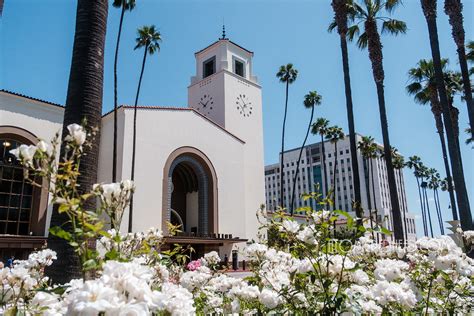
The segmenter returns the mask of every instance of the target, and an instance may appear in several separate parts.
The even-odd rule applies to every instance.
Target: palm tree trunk
[[[457,47],[457,51],[460,65],[463,82],[464,94],[468,111],[469,121],[471,127],[474,125],[474,114],[471,85],[470,81],[465,49],[465,33],[463,25],[462,4],[460,0],[445,0],[445,11],[449,18],[449,22],[452,28],[452,35]],[[474,134],[471,129],[471,137],[474,137]]]
[[[433,231],[433,227],[432,223],[431,214],[428,197],[426,187],[423,187],[422,189],[423,193],[423,197],[425,201],[426,211],[428,218],[429,226],[432,239],[434,236]]]
[[[471,127],[471,137],[474,137],[474,133],[472,127],[474,123],[474,108],[472,97],[471,85],[469,76],[469,72],[466,59],[465,47],[463,45],[462,47],[458,47],[457,52],[458,52],[460,67],[461,65],[461,72],[463,80],[463,84],[464,94],[468,111],[469,123]]]
[[[280,173],[280,206],[284,208],[284,187],[283,183],[284,169],[284,148],[285,132],[285,128],[287,115],[288,95],[289,83],[287,80],[286,85],[286,89],[285,106],[283,123],[282,130],[282,135],[281,152]]]
[[[437,30],[436,13],[436,0],[421,0],[421,3],[428,27],[432,57],[434,64],[436,81],[443,111],[443,115],[447,137],[452,170],[455,187],[455,191],[457,199],[461,225],[463,230],[471,230],[474,228],[464,176],[461,165],[462,159],[457,151],[456,140],[454,136],[453,124],[450,115],[449,103],[444,84]]]
[[[378,226],[378,212],[376,200],[375,191],[374,177],[373,166],[373,160],[374,159],[370,158],[370,168],[372,184],[372,195],[374,204],[375,220],[375,221]],[[377,242],[379,242],[379,235],[377,232]]]
[[[423,224],[424,234],[426,236],[428,236],[428,232],[426,222],[425,210],[424,205],[424,200],[422,196],[421,188],[420,184],[419,179],[416,175],[415,177],[417,182],[418,190],[419,194],[420,204],[422,215]]]
[[[376,84],[381,125],[384,147],[384,156],[386,164],[391,205],[394,228],[394,239],[404,244],[403,226],[402,222],[398,196],[397,192],[395,175],[392,161],[391,146],[389,136],[384,93],[384,76],[383,61],[382,46],[377,28],[376,21],[365,21],[365,28],[368,39],[369,58],[371,59],[374,80]]]
[[[295,196],[296,181],[297,181],[299,173],[299,169],[302,153],[307,140],[311,129],[311,124],[313,119],[314,113],[314,106],[312,106],[311,114],[306,134],[302,145],[300,149],[299,155],[297,163],[295,176],[293,180],[293,184],[291,202],[291,215],[293,215],[294,209],[293,211],[293,207]]]
[[[348,122],[351,157],[351,162],[353,178],[354,192],[354,198],[355,196],[354,204],[356,215],[358,219],[357,223],[361,226],[363,214],[361,203],[361,197],[360,178],[358,165],[357,150],[355,127],[354,118],[352,97],[350,76],[347,45],[346,34],[341,34],[340,38],[343,67],[345,90],[347,114]]]
[[[401,213],[402,213],[403,226],[404,234],[405,241],[407,242],[408,238],[407,221],[405,209],[403,209]],[[398,183],[400,184],[402,183],[401,174],[402,170],[397,168],[396,174],[398,179]],[[400,185],[397,185],[397,193],[400,188]],[[400,195],[401,197],[401,193],[400,191]]]
[[[334,171],[333,179],[333,183],[332,188],[334,199],[333,209],[334,211],[337,207],[337,202],[336,185],[336,181],[337,177],[336,173],[337,169],[337,163],[338,159],[337,150],[337,140],[334,144],[335,154],[334,152],[335,161],[334,159],[334,164],[333,173]]]
[[[87,118],[87,126],[98,129],[95,140],[91,142],[91,147],[84,147],[84,154],[81,159],[80,166],[81,173],[78,179],[78,192],[83,193],[88,192],[97,181],[97,176],[100,136],[103,89],[103,74],[104,52],[108,10],[108,4],[106,0],[78,0],[77,4],[75,33],[70,74],[64,116],[62,134],[63,140],[68,135],[67,126],[73,123],[80,123]],[[50,234],[48,238],[48,247],[57,252],[58,259],[47,270],[47,274],[54,283],[64,283],[82,276],[79,260],[74,250],[65,240],[54,237]],[[58,212],[58,205],[54,205],[52,213],[50,227],[61,226],[65,229],[71,229],[71,225],[66,224],[69,220],[66,214]],[[95,199],[88,199],[84,205],[86,210],[95,210]],[[61,149],[61,158],[65,150],[63,141]]]
[[[442,121],[441,114],[435,115],[435,117],[438,133],[442,149],[443,159],[447,180],[448,191],[449,195],[452,212],[453,220],[458,220],[457,207],[455,198],[454,193],[454,189],[452,183],[452,178],[447,153],[446,144],[444,136],[444,125]]]
[[[329,195],[328,194],[328,182],[327,175],[326,162],[325,157],[326,159],[325,150],[325,145],[324,138],[323,134],[321,134],[321,138],[322,156],[322,161],[324,177],[324,184],[325,196]]]
[[[113,134],[114,132],[113,139],[113,154],[112,177],[112,182],[116,182],[117,176],[116,177],[117,171],[117,126],[118,122],[117,111],[118,106],[117,83],[117,68],[119,48],[122,28],[123,20],[125,11],[125,7],[126,6],[122,5],[122,10],[120,18],[119,27],[116,46],[115,52],[114,63],[114,117]]]
[[[372,213],[371,199],[370,195],[369,166],[367,159],[364,159],[363,163],[365,164],[366,168],[364,168],[364,176],[366,188],[367,202],[368,210],[369,214],[370,226],[372,230],[371,234],[373,239],[375,240],[374,233],[374,229]]]
[[[136,97],[134,107],[133,133],[132,161],[131,172],[131,180],[134,181],[135,171],[136,147],[136,138],[137,116],[137,109],[139,96],[141,85],[143,75],[148,51],[148,43],[145,47],[142,65],[139,80]],[[128,232],[133,232],[133,201],[134,195],[132,192],[130,200],[129,215]]]
[[[390,200],[392,208],[392,216],[394,227],[394,234],[395,240],[399,240],[403,244],[404,240],[403,231],[399,201],[394,170],[392,160],[390,140],[389,141],[388,124],[386,114],[385,104],[383,82],[377,82],[377,91],[379,103],[380,117],[382,129],[382,133],[384,146],[384,156],[387,169],[387,173],[390,197]]]
[[[439,197],[438,190],[436,189],[433,190],[434,193],[435,203],[437,203],[438,219],[439,219],[440,229],[441,234],[443,235],[445,234],[444,229],[444,224],[442,216],[442,212]]]

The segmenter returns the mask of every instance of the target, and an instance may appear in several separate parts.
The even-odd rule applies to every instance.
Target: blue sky
[[[315,117],[324,117],[347,130],[342,69],[338,37],[326,31],[333,15],[329,0],[137,0],[136,9],[125,16],[119,64],[119,103],[126,104],[133,103],[143,53],[133,50],[137,27],[144,25],[155,24],[163,36],[161,52],[149,59],[142,84],[140,104],[186,106],[188,85],[195,69],[194,53],[217,39],[221,34],[222,22],[225,18],[228,38],[254,52],[254,70],[263,88],[265,164],[276,162],[278,157],[284,96],[284,87],[274,76],[280,65],[292,62],[299,71],[299,78],[290,88],[289,114],[287,124],[286,148],[296,147],[302,142],[309,113],[302,105],[303,96],[310,90],[316,90],[323,95],[323,104],[316,109]],[[66,96],[75,24],[76,0],[5,0],[3,16],[0,20],[0,88],[63,104]],[[439,143],[430,109],[414,103],[412,98],[406,94],[407,72],[420,58],[431,58],[426,24],[418,0],[405,0],[394,16],[407,22],[408,34],[398,37],[383,36],[387,114],[392,145],[407,157],[414,154],[421,156],[426,165],[437,169],[444,175]],[[363,135],[371,135],[382,142],[376,93],[367,52],[358,50],[352,43],[349,48],[356,130]],[[110,6],[105,55],[104,112],[113,107],[113,57],[120,11]],[[443,1],[439,1],[438,24],[442,56],[450,59],[451,69],[459,69],[455,47],[450,34],[450,27],[441,6]],[[473,149],[462,145],[465,173],[471,204],[474,209],[474,188]],[[415,180],[410,170],[405,170],[406,187],[410,211],[419,214],[419,204]],[[473,24],[474,0],[464,0],[466,39],[473,39]],[[456,104],[460,109],[460,124],[463,129],[467,126],[466,105],[457,99]],[[447,194],[441,193],[441,201],[445,218],[449,217]],[[421,219],[417,223],[418,233],[422,230]],[[309,141],[318,141],[314,136]]]

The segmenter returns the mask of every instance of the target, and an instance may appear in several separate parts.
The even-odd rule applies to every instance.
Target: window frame
[[[235,56],[233,56],[232,59],[232,69],[233,73],[243,78],[246,78],[246,64],[244,60],[239,58]],[[236,64],[238,61],[241,65],[242,63],[242,75],[241,75],[237,73],[237,69]]]
[[[215,55],[203,61],[202,66],[202,75],[203,79],[208,77],[216,73],[216,57]],[[206,74],[206,66],[212,62],[213,66],[213,68],[212,73],[208,74]]]

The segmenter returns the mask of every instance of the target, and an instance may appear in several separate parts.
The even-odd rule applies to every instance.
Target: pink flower
[[[196,260],[189,262],[187,265],[187,269],[191,271],[195,271],[197,269],[201,267],[201,263],[200,260]]]

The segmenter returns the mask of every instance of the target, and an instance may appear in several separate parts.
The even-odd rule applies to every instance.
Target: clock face
[[[208,94],[204,94],[200,99],[197,104],[196,109],[205,115],[210,114],[213,109],[214,103],[213,97]]]
[[[252,104],[249,99],[245,94],[239,94],[239,96],[237,96],[236,103],[236,108],[243,117],[249,117],[252,113],[253,108]]]

